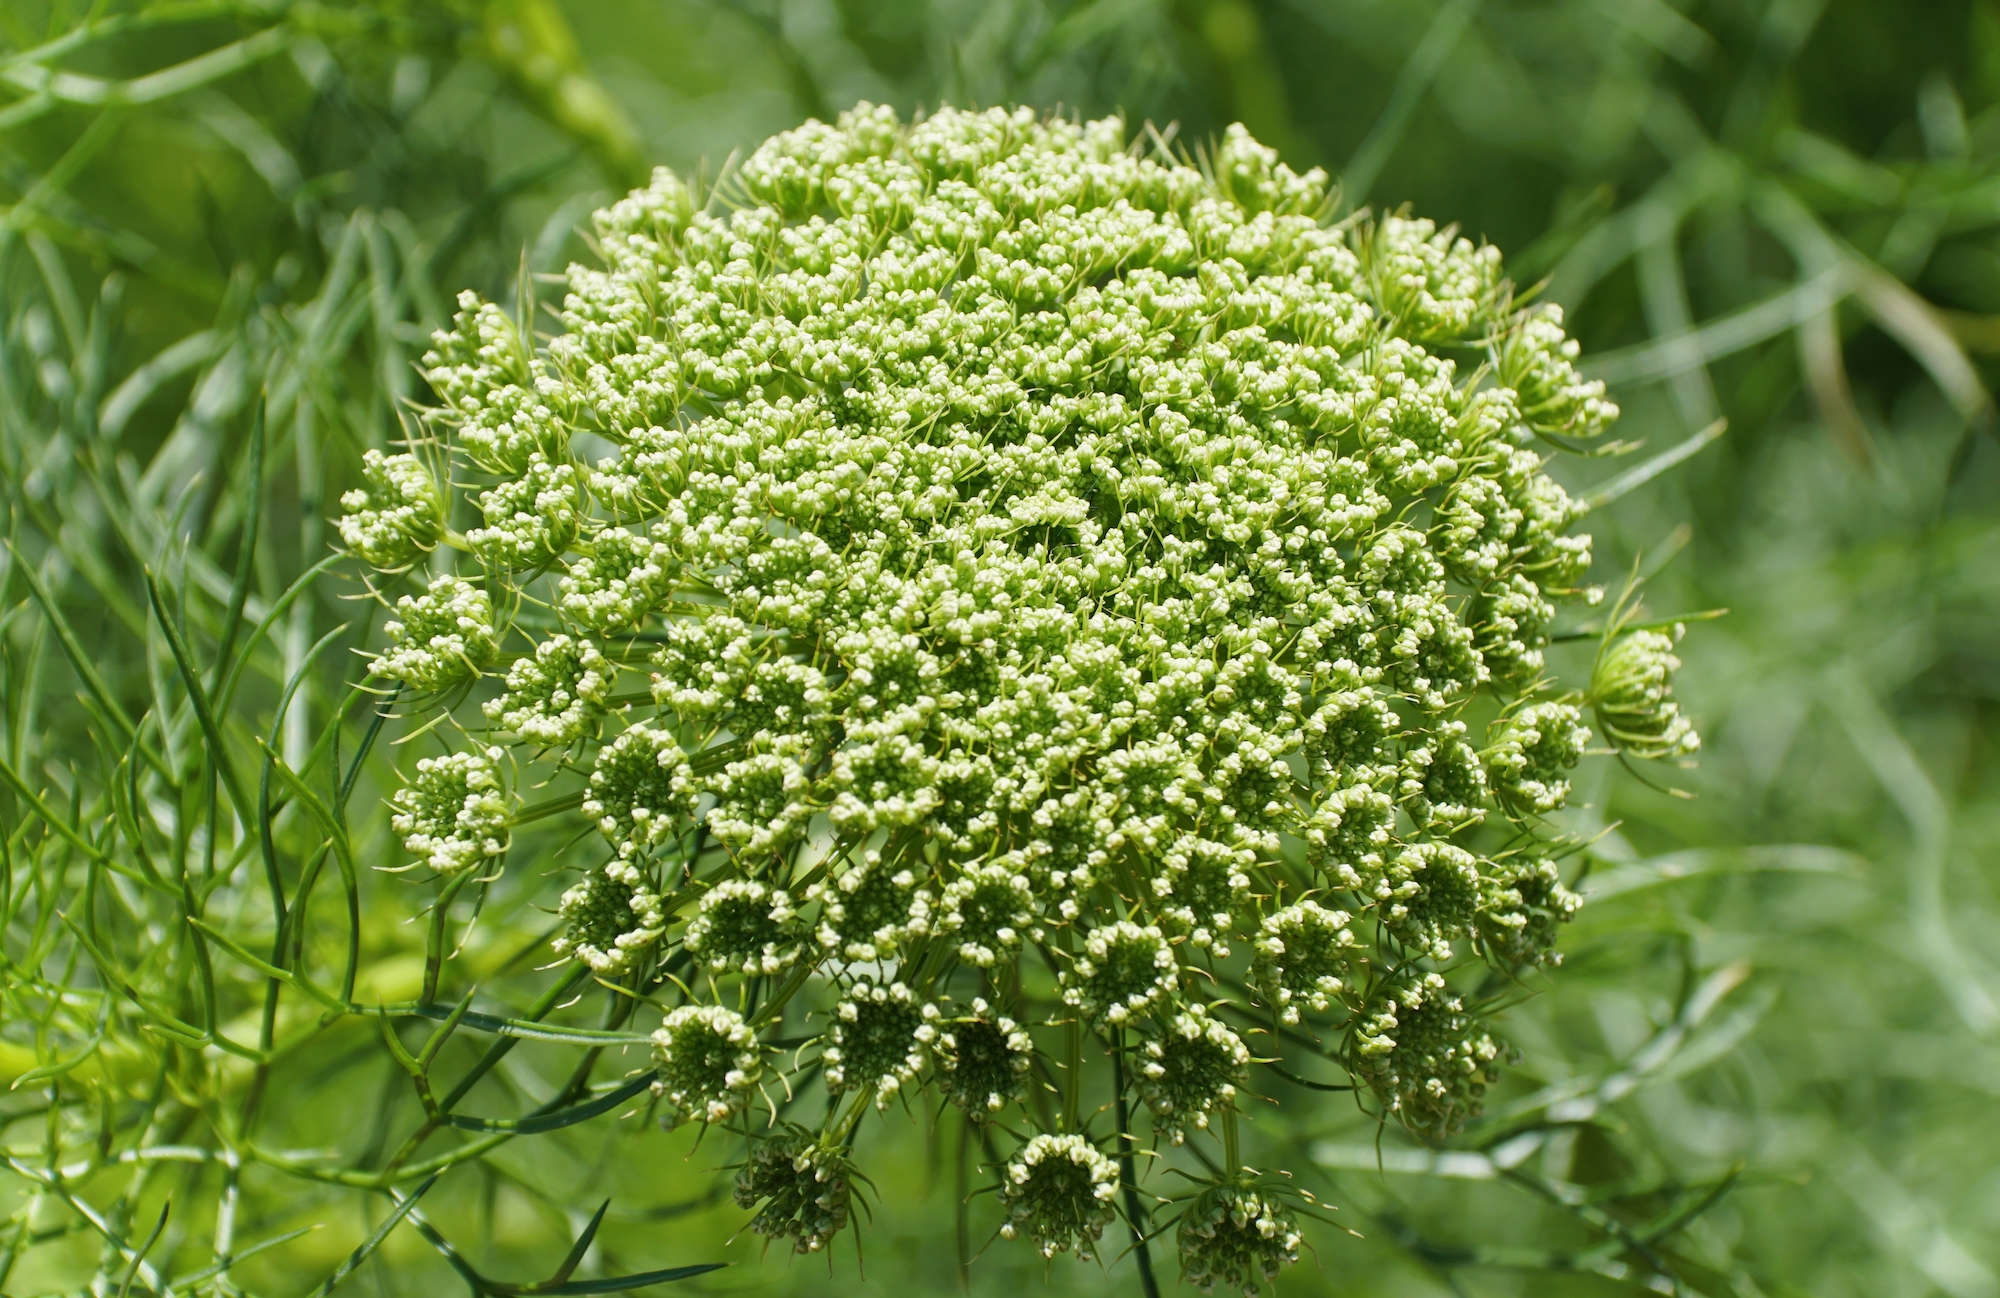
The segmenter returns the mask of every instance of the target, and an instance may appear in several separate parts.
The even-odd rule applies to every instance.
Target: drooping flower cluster
[[[353,552],[391,573],[446,544],[466,570],[399,599],[373,672],[445,708],[479,682],[488,730],[398,796],[398,832],[440,872],[496,858],[518,811],[483,773],[510,752],[522,787],[558,786],[531,818],[568,813],[583,876],[562,894],[560,952],[671,1008],[656,1039],[658,1092],[677,1116],[730,1126],[751,1142],[736,1192],[760,1232],[820,1249],[850,1218],[853,1131],[869,1110],[933,1085],[995,1140],[1004,1225],[1048,1252],[1088,1249],[1117,1211],[1116,1137],[1226,1138],[1230,1165],[1182,1220],[1183,1265],[1198,1283],[1253,1284],[1296,1253],[1297,1229],[1236,1167],[1237,1098],[1261,1060],[1317,1052],[1425,1136],[1445,1136],[1474,1114],[1500,1054],[1451,966],[1473,956],[1509,975],[1543,965],[1575,904],[1551,827],[1589,737],[1584,714],[1628,757],[1684,755],[1695,738],[1670,697],[1671,641],[1649,630],[1609,636],[1586,690],[1554,680],[1557,607],[1593,598],[1581,509],[1545,471],[1545,454],[1598,437],[1617,415],[1551,306],[1517,307],[1498,251],[1402,215],[1336,221],[1326,176],[1294,173],[1237,126],[1195,163],[1123,124],[944,109],[914,124],[870,105],[771,139],[706,195],[667,172],[594,217],[600,267],[571,267],[559,334],[545,344],[471,294],[425,360],[449,484],[432,484],[423,456],[371,461],[342,533]],[[1084,1103],[1082,1073],[1116,1057],[1138,1133],[1113,1133]],[[824,1117],[771,1132],[758,1082],[772,1072]],[[442,532],[450,495],[476,527]]]
[[[1353,1021],[1355,1069],[1384,1099],[1388,1108],[1419,1132],[1446,1134],[1478,1110],[1480,1098],[1497,1074],[1498,1047],[1439,974],[1432,972],[1394,980]]]
[[[1274,1280],[1282,1266],[1296,1262],[1303,1235],[1277,1195],[1260,1183],[1253,1172],[1247,1169],[1235,1176],[1204,1188],[1181,1214],[1176,1232],[1183,1277],[1208,1295],[1218,1284],[1239,1290],[1248,1298],[1255,1298],[1261,1282]]]
[[[813,1131],[790,1128],[753,1143],[734,1187],[734,1201],[743,1208],[758,1208],[749,1228],[762,1236],[790,1238],[796,1253],[820,1252],[848,1224],[852,1209],[852,1168],[841,1151],[824,1149]]]

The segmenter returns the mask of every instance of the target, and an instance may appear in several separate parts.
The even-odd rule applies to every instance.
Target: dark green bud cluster
[[[1296,1261],[1303,1238],[1294,1219],[1271,1188],[1263,1185],[1254,1169],[1244,1169],[1235,1175],[1204,1187],[1180,1214],[1176,1234],[1183,1279],[1193,1284],[1204,1294],[1212,1293],[1217,1285],[1237,1289],[1248,1298],[1256,1298],[1260,1284],[1274,1280],[1282,1267]]]
[[[1392,1113],[1420,1134],[1438,1138],[1452,1133],[1477,1110],[1487,1086],[1496,1078],[1500,1049],[1436,972],[1395,981],[1383,989],[1355,1022],[1353,1031],[1357,1071]]]
[[[819,1253],[848,1224],[852,1209],[852,1168],[844,1153],[821,1148],[812,1131],[790,1127],[752,1142],[746,1162],[737,1175],[733,1198],[740,1208],[757,1209],[749,1227],[759,1235],[792,1240],[795,1253]]]

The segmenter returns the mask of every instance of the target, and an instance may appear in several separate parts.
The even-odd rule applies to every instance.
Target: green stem
[[[1142,1292],[1146,1298],[1159,1298],[1158,1284],[1153,1272],[1148,1243],[1150,1220],[1136,1183],[1134,1147],[1125,1083],[1123,1031],[1117,1030],[1112,1042],[1120,1181]]]

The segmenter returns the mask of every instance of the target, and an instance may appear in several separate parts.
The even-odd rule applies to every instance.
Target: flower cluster
[[[759,1209],[749,1225],[758,1234],[792,1239],[796,1253],[820,1252],[849,1223],[852,1207],[852,1168],[842,1154],[822,1148],[812,1131],[787,1129],[752,1144],[749,1155],[736,1180],[734,1198],[739,1207]]]
[[[458,577],[445,575],[435,578],[421,596],[400,596],[395,606],[396,617],[383,623],[391,645],[374,660],[372,671],[422,691],[435,691],[466,683],[478,676],[500,651],[488,592]]]
[[[1175,1144],[1182,1144],[1190,1128],[1207,1129],[1211,1113],[1232,1102],[1252,1056],[1237,1034],[1198,1004],[1175,1016],[1162,1033],[1146,1038],[1137,1091],[1156,1116],[1156,1127]]]
[[[1084,1136],[1072,1133],[1038,1135],[1023,1145],[1005,1167],[1001,1191],[1007,1214],[1000,1233],[1010,1240],[1024,1231],[1045,1258],[1074,1248],[1080,1257],[1091,1258],[1094,1245],[1115,1214],[1111,1202],[1118,1190],[1117,1166]]]
[[[706,194],[667,171],[594,217],[599,266],[570,268],[558,335],[546,342],[471,294],[423,362],[435,393],[425,456],[370,460],[342,536],[389,577],[444,544],[466,568],[399,599],[374,673],[412,688],[448,736],[462,688],[484,688],[486,729],[397,794],[398,832],[440,872],[497,859],[513,821],[495,773],[504,754],[549,795],[532,817],[567,815],[582,880],[562,894],[559,953],[670,1007],[654,1053],[660,1095],[682,1117],[726,1126],[751,1142],[736,1192],[760,1231],[818,1250],[850,1219],[854,1130],[870,1110],[934,1086],[994,1140],[1006,1226],[1047,1252],[1088,1250],[1117,1209],[1108,1119],[1086,1113],[1084,1069],[1122,1076],[1139,1136],[1165,1146],[1222,1136],[1231,1168],[1182,1219],[1183,1266],[1198,1283],[1251,1284],[1296,1254],[1297,1230],[1237,1166],[1238,1098],[1260,1060],[1317,1052],[1415,1130],[1442,1136],[1475,1113],[1500,1049],[1446,977],[1468,955],[1510,974],[1545,964],[1576,901],[1557,868],[1570,844],[1550,825],[1591,732],[1633,758],[1687,754],[1695,737],[1670,696],[1671,640],[1650,630],[1609,636],[1585,690],[1553,679],[1558,609],[1594,598],[1580,507],[1547,472],[1547,455],[1598,438],[1617,415],[1552,307],[1517,304],[1498,251],[1416,218],[1336,220],[1326,175],[1294,172],[1237,126],[1196,161],[1121,123],[944,109],[911,124],[870,105],[772,138]],[[766,1074],[824,1115],[805,1127],[761,1112]],[[461,537],[441,531],[454,492],[477,523]]]
[[[761,1049],[756,1035],[738,1014],[723,1006],[685,1005],[667,1014],[662,1027],[653,1034],[657,1078],[653,1090],[682,1112],[708,1122],[721,1122],[746,1104],[762,1073]]]
[[[386,456],[372,448],[364,454],[363,473],[366,486],[347,492],[340,498],[345,514],[337,523],[344,547],[374,567],[388,572],[406,568],[438,545],[445,536],[447,505],[429,469],[413,454]]]
[[[626,972],[635,961],[658,942],[663,932],[662,899],[651,890],[645,875],[627,860],[613,860],[562,894],[559,913],[566,923],[566,932],[552,943],[557,954],[573,957],[597,974],[614,975]]]
[[[1033,1039],[1014,1019],[994,1013],[985,998],[975,998],[971,1004],[971,1015],[946,1021],[936,1040],[937,1052],[944,1092],[975,1123],[998,1113],[1022,1093],[1031,1064]]]
[[[1245,1169],[1234,1176],[1205,1187],[1181,1213],[1176,1231],[1183,1277],[1208,1295],[1217,1284],[1238,1289],[1248,1298],[1255,1298],[1261,1281],[1274,1280],[1282,1266],[1297,1261],[1302,1237],[1295,1221],[1274,1192],[1260,1183],[1253,1170]]]
[[[392,828],[402,838],[405,848],[438,873],[451,876],[501,856],[507,848],[510,807],[504,795],[498,766],[506,754],[497,747],[417,760],[415,780],[392,795]]]
[[[1592,674],[1590,694],[1600,730],[1621,752],[1640,758],[1672,758],[1688,756],[1700,748],[1699,734],[1672,697],[1671,677],[1681,662],[1672,650],[1683,629],[1676,624],[1671,634],[1643,628],[1610,640],[1599,655]]]
[[[588,639],[574,642],[568,635],[558,634],[537,647],[532,657],[520,660],[506,676],[506,692],[484,704],[484,714],[503,731],[515,733],[540,746],[561,746],[582,738],[590,721],[608,698],[616,670]]]
[[[1580,724],[1580,710],[1573,704],[1557,700],[1530,704],[1494,727],[1493,742],[1486,755],[1488,781],[1501,803],[1521,814],[1545,814],[1559,809],[1567,803],[1570,787],[1567,772],[1581,760],[1590,737],[1589,729]]]
[[[1485,1089],[1496,1076],[1499,1047],[1470,1014],[1438,973],[1397,979],[1355,1018],[1350,1030],[1355,1038],[1356,1071],[1414,1131],[1433,1137],[1448,1135],[1477,1110]]]

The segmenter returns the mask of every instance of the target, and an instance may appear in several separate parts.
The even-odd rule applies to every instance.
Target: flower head
[[[445,403],[444,418],[457,425],[455,444],[483,471],[509,477],[524,474],[534,456],[562,458],[568,451],[568,425],[548,401],[551,378],[542,359],[534,356],[512,320],[496,306],[468,291],[460,294],[452,329],[433,334],[433,349],[424,356],[425,376]]]
[[[1425,827],[1470,825],[1482,821],[1488,794],[1486,774],[1471,746],[1465,741],[1466,725],[1459,721],[1440,722],[1428,742],[1411,746],[1406,752],[1399,788],[1415,819]]]
[[[703,897],[699,909],[682,939],[682,945],[709,972],[775,975],[791,967],[801,956],[806,935],[805,927],[786,893],[756,881],[736,879],[720,882]]]
[[[660,1093],[687,1117],[733,1122],[765,1067],[822,1068],[824,1120],[755,1139],[737,1188],[759,1231],[819,1249],[848,1219],[855,1125],[869,1107],[927,1086],[981,1120],[1032,1094],[1034,1041],[995,1005],[1033,1004],[1054,977],[1075,1041],[1132,1041],[1135,1089],[1168,1139],[1198,1141],[1244,1083],[1246,1041],[1186,997],[1212,978],[1218,1000],[1345,1026],[1348,1071],[1416,1131],[1437,1134],[1471,1114],[1498,1058],[1478,1019],[1429,969],[1470,946],[1500,972],[1553,963],[1554,935],[1573,908],[1543,818],[1562,803],[1586,699],[1607,742],[1641,756],[1693,747],[1666,687],[1673,656],[1639,632],[1607,643],[1588,694],[1555,680],[1557,606],[1583,599],[1591,542],[1543,459],[1615,417],[1551,310],[1519,310],[1496,251],[1411,217],[1333,222],[1327,176],[1293,171],[1238,126],[1194,165],[1128,143],[1126,124],[941,108],[914,124],[864,105],[767,140],[709,202],[668,172],[594,217],[600,265],[571,267],[554,339],[469,295],[425,362],[460,493],[481,515],[465,539],[481,581],[446,578],[401,605],[375,672],[425,691],[476,687],[515,631],[537,647],[485,690],[493,751],[554,792],[521,820],[568,813],[562,790],[587,775],[570,841],[603,835],[614,859],[564,895],[562,951],[606,974],[654,965],[688,997],[659,1034]],[[1117,1173],[1066,1113],[1060,1130],[1022,1143],[1003,1175],[1008,1234],[1026,1230],[1045,1253],[1089,1249],[1113,1211]],[[1291,1256],[1297,1238],[1263,1182],[1233,1176],[1205,1191],[1181,1236],[1191,1278],[1248,1285]],[[412,849],[462,871],[505,842],[507,801],[466,767],[401,794]],[[378,558],[423,551],[422,482],[406,515],[373,485],[353,524]],[[650,691],[613,694],[614,667],[649,652]],[[788,997],[830,988],[831,1013],[802,1019]],[[1499,716],[1479,752],[1465,718]]]
[[[483,705],[486,717],[502,730],[514,732],[540,746],[561,746],[583,737],[590,722],[609,697],[617,669],[587,640],[576,641],[559,633],[535,648],[534,654],[519,661],[508,673],[505,693]]]
[[[386,621],[383,628],[391,640],[390,647],[374,658],[372,674],[396,679],[421,691],[443,690],[476,677],[498,652],[499,642],[494,629],[491,601],[486,592],[461,578],[447,575],[434,578],[422,596],[401,596],[396,605],[396,618]]]
[[[1456,228],[1438,229],[1432,220],[1385,216],[1366,247],[1365,273],[1373,280],[1383,309],[1411,339],[1421,342],[1448,342],[1470,336],[1491,327],[1503,284],[1499,250],[1489,245],[1477,246],[1457,235]]]
[[[439,874],[455,874],[498,858],[508,849],[510,809],[498,770],[505,753],[498,747],[418,760],[415,780],[393,794],[391,824],[406,848]]]
[[[553,562],[577,539],[584,507],[577,468],[566,462],[552,462],[540,450],[531,453],[521,475],[482,493],[478,501],[486,525],[467,531],[466,540],[487,563],[501,570],[534,568]]]
[[[972,868],[943,888],[937,930],[956,943],[959,959],[985,969],[1012,958],[1026,937],[1040,938],[1041,930],[1035,923],[1036,902],[1028,880],[1003,861]]]
[[[1232,1103],[1251,1059],[1250,1052],[1234,1031],[1197,1005],[1175,1015],[1157,1031],[1145,1034],[1139,1051],[1138,1093],[1154,1113],[1156,1129],[1167,1134],[1175,1145],[1183,1143],[1190,1129],[1207,1129],[1211,1112]]]
[[[827,1086],[836,1092],[859,1088],[874,1093],[878,1107],[885,1107],[901,1086],[915,1079],[926,1063],[938,1035],[936,1006],[917,1003],[909,988],[900,982],[884,985],[863,981],[856,983],[838,1003],[823,1055]]]
[[[612,843],[654,847],[681,831],[695,804],[693,780],[685,754],[671,734],[639,722],[599,750],[580,809]]]
[[[1504,969],[1561,964],[1561,954],[1554,949],[1560,926],[1570,920],[1582,905],[1582,897],[1565,885],[1554,861],[1540,855],[1522,855],[1499,861],[1488,878],[1476,921],[1477,940],[1487,960]]]
[[[652,1089],[687,1116],[706,1122],[722,1122],[747,1105],[763,1071],[762,1051],[754,1032],[737,1013],[723,1006],[685,1005],[668,1013],[661,1028],[653,1033],[653,1056],[658,1075]]]
[[[1031,1066],[1033,1044],[1029,1034],[1008,1016],[995,1014],[984,998],[974,998],[969,1016],[946,1019],[939,1024],[935,1053],[947,1097],[977,1123],[986,1119],[1020,1095]]]
[[[1255,968],[1261,981],[1287,1023],[1298,1023],[1303,1009],[1322,1014],[1333,1008],[1360,956],[1360,944],[1349,925],[1352,918],[1347,912],[1327,909],[1310,898],[1285,907],[1263,920],[1256,944]]]
[[[1508,334],[1499,348],[1499,379],[1518,394],[1521,415],[1535,431],[1588,439],[1601,434],[1620,414],[1618,406],[1605,398],[1604,382],[1583,380],[1574,368],[1580,345],[1564,333],[1562,308],[1552,303],[1535,306]]]
[[[1205,1187],[1181,1214],[1176,1234],[1183,1279],[1195,1284],[1204,1295],[1212,1292],[1217,1284],[1238,1289],[1248,1298],[1256,1298],[1260,1283],[1274,1280],[1282,1267],[1296,1262],[1302,1237],[1292,1217],[1271,1188],[1262,1184],[1253,1169],[1247,1169]]]
[[[907,866],[896,866],[872,851],[832,881],[814,885],[806,898],[822,905],[818,936],[821,945],[851,960],[869,961],[885,958],[907,937],[920,934],[928,928],[929,892],[919,888],[916,873]]]
[[[413,454],[386,455],[370,448],[363,457],[364,486],[342,494],[341,503],[347,513],[337,522],[343,545],[373,567],[386,571],[405,569],[434,548],[445,536],[447,504],[428,468]]]
[[[1235,916],[1247,899],[1257,853],[1245,847],[1234,847],[1191,835],[1181,838],[1164,857],[1161,871],[1153,879],[1152,889],[1159,900],[1161,919],[1175,931],[1186,934],[1192,947],[1210,949],[1217,958],[1227,958],[1230,952],[1226,939],[1235,922]]]
[[[1429,840],[1409,845],[1394,856],[1364,887],[1383,924],[1417,951],[1443,961],[1451,958],[1451,940],[1469,933],[1480,900],[1482,881],[1478,858],[1450,841]]]
[[[1395,822],[1395,806],[1388,796],[1370,785],[1358,784],[1332,789],[1307,821],[1303,835],[1308,860],[1342,888],[1359,889],[1363,874],[1379,871],[1384,853],[1393,845],[1391,831]]]
[[[642,953],[656,946],[665,928],[660,899],[637,868],[621,858],[587,874],[584,880],[563,893],[559,913],[568,925],[565,934],[551,943],[558,954],[573,956],[596,974],[615,975],[625,972]]]
[[[1073,1248],[1083,1259],[1092,1256],[1095,1243],[1114,1216],[1113,1199],[1118,1189],[1117,1165],[1080,1134],[1040,1134],[1022,1146],[1004,1168],[1001,1193],[1007,1217],[1000,1232],[1010,1240],[1023,1231],[1046,1258]]]
[[[670,597],[677,565],[672,547],[617,526],[599,532],[586,543],[582,556],[572,561],[559,584],[559,609],[567,620],[602,633],[615,633],[636,628]]]
[[[1356,1020],[1353,1030],[1354,1069],[1385,1105],[1413,1130],[1434,1139],[1450,1135],[1479,1111],[1485,1089],[1497,1075],[1498,1046],[1470,1015],[1438,974],[1431,973],[1390,982]]]
[[[1580,710],[1565,702],[1543,702],[1528,706],[1498,722],[1489,734],[1492,740],[1485,757],[1490,786],[1503,803],[1524,813],[1545,814],[1559,809],[1566,803],[1570,789],[1567,773],[1580,760],[1589,741],[1590,731],[1580,724]]]
[[[1119,921],[1091,931],[1069,969],[1064,972],[1063,1001],[1079,1010],[1086,1019],[1118,1026],[1166,1007],[1179,988],[1179,967],[1162,931],[1156,926],[1142,927],[1130,921]]]

